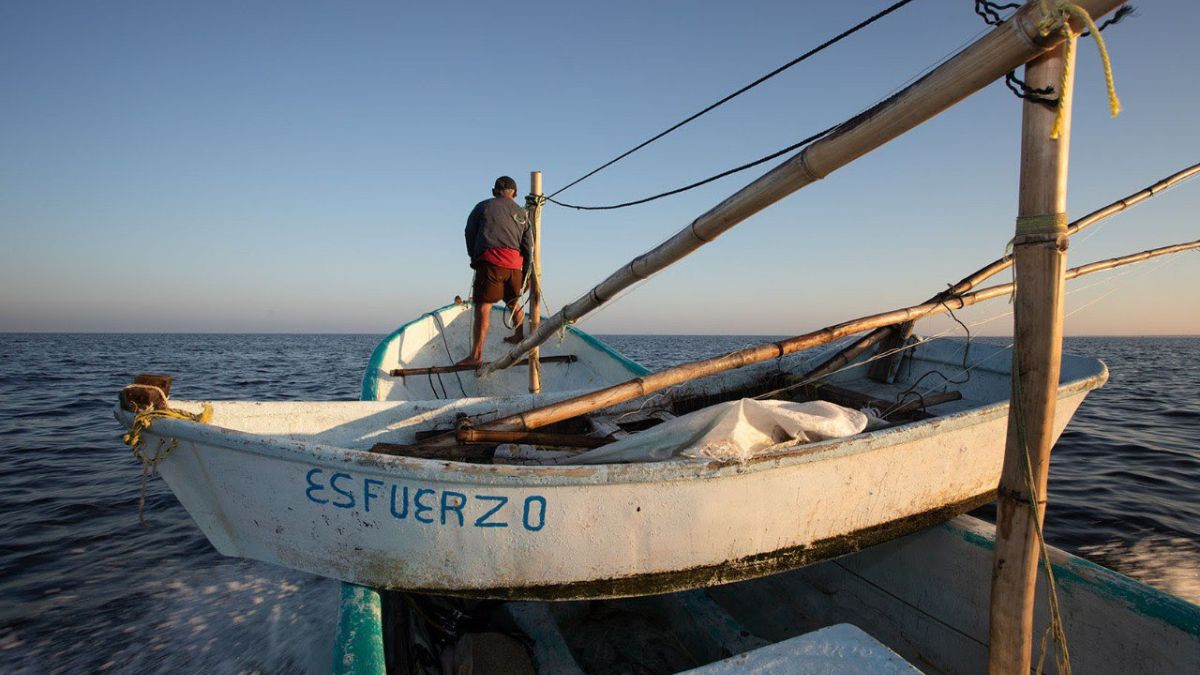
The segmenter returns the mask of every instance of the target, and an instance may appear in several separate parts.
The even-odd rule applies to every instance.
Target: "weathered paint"
[[[181,439],[180,446],[159,470],[220,552],[259,559],[370,586],[475,595],[513,597],[589,597],[658,592],[743,578],[841,553],[902,531],[926,517],[983,498],[994,489],[1002,461],[1006,421],[1005,378],[980,368],[973,373],[973,398],[946,416],[844,439],[791,447],[744,464],[680,460],[647,464],[543,467],[469,464],[383,455],[351,449],[444,422],[458,412],[500,414],[521,403],[519,397],[428,402],[295,404],[216,403],[213,426],[163,419],[149,434]],[[1098,362],[1076,359],[1061,389],[1059,432],[1089,389],[1100,384],[1106,373]],[[982,363],[1004,351],[974,346],[971,355]]]
[[[467,355],[471,341],[472,304],[464,303],[447,305],[425,314],[393,331],[378,344],[369,359],[362,383],[362,400],[442,399],[459,397],[504,395],[525,392],[528,385],[526,370],[521,366],[478,380],[473,370],[435,377],[418,376],[394,377],[389,373],[395,368],[415,368],[447,365]],[[561,340],[552,341],[543,347],[542,356],[571,355],[579,359],[574,363],[566,364],[544,363],[543,392],[598,388],[644,374],[647,370],[589,334],[569,326]],[[503,319],[508,311],[498,304],[492,307],[492,324],[484,348],[485,360],[497,357],[512,346],[501,342],[504,336]]]
[[[632,597],[668,593],[731,583],[764,576],[857,552],[878,544],[919,531],[944,522],[948,519],[994,501],[996,495],[992,492],[922,513],[803,545],[697,568],[557,585],[533,585],[517,588],[472,589],[466,593],[443,589],[405,589],[414,592],[428,592],[444,595],[507,600],[523,600],[560,601],[586,599]]]
[[[788,636],[772,633],[772,627],[802,622],[806,625],[849,622],[859,626],[914,663],[935,672],[967,674],[986,671],[989,602],[994,526],[962,515],[945,525],[882,544],[859,553],[772,577],[708,590],[709,594],[750,629],[768,639],[778,640]],[[1059,595],[1074,671],[1093,673],[1162,672],[1195,672],[1200,664],[1199,607],[1054,548],[1049,549],[1059,587]],[[1047,620],[1045,577],[1039,570],[1034,635],[1041,635]]]
[[[382,639],[381,598],[375,590],[350,583],[342,583],[339,611],[339,620],[335,639],[332,672],[336,675],[381,675],[386,672],[386,667]]]
[[[1140,615],[1160,620],[1193,636],[1200,637],[1200,606],[1164,592],[1083,558],[1067,554],[1057,549],[1052,549],[1052,566],[1057,584],[1068,591],[1080,585],[1115,602],[1122,602],[1132,611]],[[995,539],[985,528],[948,524],[946,528],[960,536],[967,542],[988,551],[994,551]],[[1200,652],[1196,656],[1200,665]]]

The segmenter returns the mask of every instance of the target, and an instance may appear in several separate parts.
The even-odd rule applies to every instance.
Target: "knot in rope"
[[[1116,117],[1121,109],[1120,102],[1116,94],[1110,57],[1099,29],[1088,12],[1079,6],[1067,0],[1054,0],[1053,4],[1048,0],[1041,0],[1040,5],[1043,16],[1037,25],[1039,32],[1044,36],[1048,36],[1057,31],[1062,31],[1066,39],[1066,66],[1063,70],[1060,92],[1064,92],[1071,73],[1070,56],[1075,47],[1078,36],[1071,27],[1069,21],[1072,17],[1077,18],[1086,25],[1098,48],[1104,71],[1111,117]],[[1056,140],[1060,137],[1065,114],[1065,98],[1060,94],[1058,102],[1057,115],[1049,138]]]
[[[156,464],[164,459],[178,442],[173,440],[165,453],[157,452],[154,457],[149,457],[143,452],[141,434],[149,430],[154,420],[161,419],[176,419],[206,424],[210,422],[213,414],[212,405],[205,403],[201,413],[191,413],[181,410],[169,408],[142,411],[136,414],[129,430],[122,438],[125,443],[130,446],[135,457],[144,463]]]
[[[560,344],[565,341],[568,327],[574,324],[576,320],[568,318],[566,312],[570,305],[566,305],[560,310],[560,314],[562,317],[558,331],[559,335],[559,342]]]
[[[139,521],[144,525],[144,509],[146,493],[146,484],[149,476],[159,463],[166,459],[178,445],[178,439],[171,439],[169,443],[161,439],[152,456],[144,451],[142,434],[149,431],[153,422],[159,419],[176,419],[207,424],[212,420],[213,410],[210,404],[204,403],[200,413],[191,413],[181,410],[169,408],[146,410],[136,413],[127,433],[122,436],[122,441],[131,447],[134,457],[141,463],[143,468],[139,503]]]
[[[529,209],[537,207],[538,208],[543,207],[548,198],[544,195],[535,195],[531,193],[525,196],[525,208]]]

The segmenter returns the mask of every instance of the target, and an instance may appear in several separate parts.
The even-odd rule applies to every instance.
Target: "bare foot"
[[[507,337],[503,338],[503,341],[510,344],[517,344],[523,340],[524,338],[523,332],[519,332]]]
[[[455,364],[456,366],[471,367],[477,367],[482,365],[482,359],[468,357],[461,360]]]

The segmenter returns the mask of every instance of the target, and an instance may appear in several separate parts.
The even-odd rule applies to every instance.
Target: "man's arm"
[[[477,204],[468,217],[465,230],[465,238],[468,257],[473,260],[474,250],[474,244],[480,228],[482,219],[482,204]]]

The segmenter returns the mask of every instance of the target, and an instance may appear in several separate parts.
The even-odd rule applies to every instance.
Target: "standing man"
[[[495,181],[492,198],[478,203],[469,214],[465,230],[466,246],[475,274],[472,290],[474,313],[471,354],[456,365],[469,366],[482,364],[483,347],[489,328],[492,304],[502,299],[510,309],[515,308],[513,319],[516,327],[512,336],[504,338],[506,342],[515,344],[523,339],[523,312],[516,304],[523,290],[523,269],[532,252],[532,231],[526,213],[515,201],[517,186],[512,177],[502,176]]]

